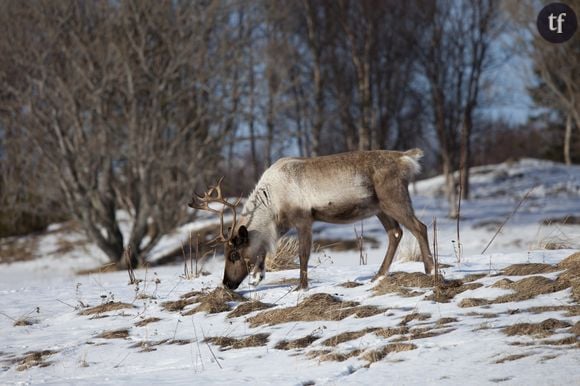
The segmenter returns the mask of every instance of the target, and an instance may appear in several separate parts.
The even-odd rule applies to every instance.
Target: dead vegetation
[[[357,339],[369,333],[374,332],[381,329],[377,328],[368,328],[363,330],[357,331],[352,331],[341,333],[332,337],[328,338],[322,342],[323,345],[328,346],[336,346],[342,343],[353,340]]]
[[[125,339],[129,337],[129,330],[127,329],[119,329],[115,330],[105,331],[98,335],[96,338],[109,339]]]
[[[46,367],[50,366],[53,362],[46,362],[46,357],[53,355],[57,353],[57,351],[48,350],[39,351],[27,352],[23,357],[17,358],[12,360],[12,363],[16,365],[16,371],[23,371],[28,369],[32,367]]]
[[[268,311],[264,311],[247,319],[251,327],[255,327],[261,325],[272,325],[295,321],[340,320],[352,315],[359,317],[369,317],[383,312],[383,310],[374,306],[360,306],[358,302],[350,301],[343,301],[331,295],[324,293],[318,293],[308,297],[296,306],[272,310]]]
[[[537,263],[525,263],[523,264],[514,264],[507,267],[502,271],[502,274],[508,276],[524,276],[536,274],[555,272],[561,269],[557,267],[549,264]]]
[[[528,356],[532,354],[512,354],[514,355],[509,355],[495,361],[496,364],[499,364],[510,361],[514,361]]]
[[[350,251],[359,251],[360,241],[356,239],[340,239],[322,238],[314,241],[314,250],[325,250],[337,252]],[[364,245],[374,249],[380,247],[380,242],[376,239],[372,237],[367,236],[363,236],[362,239]]]
[[[261,302],[256,300],[257,301],[250,301],[243,303],[238,306],[232,311],[227,315],[227,318],[232,318],[241,316],[246,315],[252,312],[267,309],[273,307],[274,305]]]
[[[286,237],[282,237],[277,242],[275,252],[267,255],[266,260],[266,271],[279,271],[300,268],[296,261],[298,254],[298,241],[296,238]]]
[[[361,357],[361,359],[366,360],[370,364],[381,360],[389,354],[391,353],[407,351],[413,350],[417,348],[416,344],[408,343],[393,343],[385,346],[379,349],[365,352]]]
[[[26,237],[11,237],[0,239],[0,263],[10,263],[28,261],[35,259],[38,257],[36,253],[38,247],[39,237],[37,236],[30,236]]]
[[[306,347],[310,345],[319,338],[318,336],[311,334],[298,339],[290,340],[283,340],[277,343],[275,347],[277,349],[282,350],[301,349]]]
[[[376,296],[393,293],[406,297],[412,297],[422,295],[425,293],[423,292],[414,290],[413,288],[428,288],[434,286],[434,277],[418,272],[407,273],[409,272],[394,272],[384,277],[373,289]]]
[[[433,288],[433,293],[425,297],[425,300],[431,300],[440,303],[447,303],[451,301],[457,294],[470,290],[476,289],[481,287],[484,285],[480,283],[469,283],[465,284],[459,280],[454,280],[450,281],[445,281],[440,283]]]
[[[520,335],[528,335],[541,338],[549,336],[554,334],[554,330],[563,328],[570,327],[570,323],[555,319],[551,318],[543,321],[539,323],[521,323],[515,324],[511,326],[506,327],[502,330],[505,334],[509,336]]]
[[[194,304],[199,304],[192,309],[188,310],[183,313],[184,316],[193,314],[198,312],[217,313],[229,311],[231,310],[229,303],[234,302],[243,302],[248,300],[235,292],[222,287],[218,287],[210,292],[205,292],[193,291],[182,295],[181,299],[174,301],[170,301],[162,303],[161,306],[165,311],[181,312],[188,306]]]
[[[352,281],[348,281],[340,284],[338,285],[345,288],[354,288],[363,285],[362,283]]]
[[[104,303],[98,306],[87,308],[79,312],[79,315],[99,315],[113,311],[124,309],[129,309],[136,308],[132,305],[127,303],[121,302],[116,302],[112,301],[110,302]]]
[[[137,327],[142,327],[148,325],[148,324],[157,322],[161,320],[160,318],[154,317],[151,317],[147,318],[135,323],[134,325]]]
[[[428,319],[432,316],[431,315],[427,313],[420,313],[414,312],[407,315],[400,321],[399,326],[405,326],[411,321],[416,320],[423,321]]]
[[[532,307],[522,310],[522,311],[531,313],[536,314],[547,312],[562,311],[566,311],[565,316],[571,317],[576,316],[580,316],[580,305],[558,305],[556,306],[538,306]]]
[[[221,337],[208,337],[203,341],[219,346],[221,351],[225,351],[231,349],[239,349],[249,347],[265,346],[267,344],[268,340],[270,334],[266,333],[258,333],[260,334],[251,335],[243,338]]]
[[[156,346],[165,345],[185,345],[189,344],[194,341],[190,339],[163,339],[158,341],[141,341],[133,344],[128,347],[133,348],[138,348],[142,349],[138,352],[149,352],[156,351]]]
[[[351,351],[345,352],[334,352],[330,350],[315,350],[308,352],[307,357],[313,359],[317,359],[320,361],[331,361],[342,362],[350,358],[358,356],[363,350],[356,349]]]

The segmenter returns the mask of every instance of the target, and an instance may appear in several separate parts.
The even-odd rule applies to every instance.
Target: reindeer
[[[203,195],[195,197],[189,206],[195,209],[207,210],[220,214],[220,235],[213,241],[224,243],[225,263],[223,283],[228,289],[236,289],[245,278],[250,274],[250,285],[258,285],[265,276],[265,261],[267,253],[275,251],[276,243],[279,238],[293,228],[297,231],[299,243],[300,275],[299,290],[308,288],[307,272],[312,240],[312,226],[315,221],[339,224],[355,222],[375,215],[387,231],[389,243],[384,260],[373,280],[387,273],[403,234],[400,224],[408,229],[418,241],[426,274],[434,274],[434,264],[429,247],[426,226],[416,218],[408,191],[408,183],[420,170],[419,161],[424,154],[419,148],[403,152],[378,150],[353,152],[310,158],[282,158],[265,171],[242,208],[240,222],[236,222],[236,207],[241,200],[231,203],[224,199],[221,192],[221,180]],[[223,215],[226,208],[232,210],[234,215],[232,227],[225,233]],[[225,205],[221,210],[213,209],[208,205],[215,202]]]

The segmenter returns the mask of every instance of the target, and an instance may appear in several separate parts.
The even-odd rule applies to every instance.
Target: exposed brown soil
[[[335,320],[341,320],[352,315],[356,315],[359,317],[366,317],[378,314],[384,312],[380,308],[372,306],[360,306],[358,302],[348,301],[343,301],[331,295],[324,293],[318,293],[308,297],[296,306],[292,307],[264,311],[247,319],[251,327],[262,325],[272,325],[295,321]]]
[[[11,362],[17,366],[16,369],[18,371],[23,371],[28,369],[32,367],[46,367],[51,365],[51,362],[48,362],[44,359],[49,356],[57,353],[57,351],[49,350],[40,351],[28,352],[22,357],[13,359]]]
[[[506,327],[502,330],[505,334],[509,336],[518,335],[527,335],[539,337],[545,337],[553,334],[555,329],[565,328],[571,325],[567,322],[551,318],[543,321],[539,323],[520,323],[510,326]]]
[[[137,327],[142,327],[148,325],[148,324],[157,322],[161,320],[160,318],[154,317],[149,317],[151,318],[147,318],[135,323],[134,325]]]
[[[127,303],[119,302],[108,302],[97,306],[85,309],[79,312],[79,315],[96,315],[123,309],[129,309],[136,308],[132,305]]]
[[[360,358],[369,362],[369,364],[382,360],[386,356],[391,353],[397,352],[408,351],[416,349],[418,347],[414,344],[410,343],[392,343],[394,344],[389,344],[380,349],[365,352]]]
[[[508,276],[525,276],[529,275],[545,273],[554,272],[561,269],[553,265],[538,263],[524,263],[522,264],[514,264],[507,267],[502,271],[502,274]]]
[[[223,351],[231,349],[237,349],[249,347],[264,346],[267,344],[268,340],[270,334],[264,333],[259,334],[251,335],[244,338],[220,337],[209,337],[205,339],[205,341],[220,346],[220,350]]]
[[[275,347],[277,349],[284,350],[299,349],[304,348],[308,346],[318,339],[320,337],[311,334],[298,339],[290,340],[283,340],[277,343]]]
[[[108,339],[124,339],[128,338],[129,334],[129,330],[127,329],[118,329],[116,330],[105,331],[102,333],[95,337],[97,338]]]

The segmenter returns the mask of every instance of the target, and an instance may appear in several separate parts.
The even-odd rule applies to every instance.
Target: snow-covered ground
[[[440,194],[442,177],[418,182],[413,200],[417,214],[429,227],[430,241],[433,236],[432,222],[436,217],[439,261],[449,266],[441,269],[446,279],[460,279],[472,274],[486,274],[471,283],[478,283],[444,303],[430,300],[435,288],[410,288],[416,292],[407,297],[395,292],[376,296],[371,279],[383,259],[386,243],[384,231],[376,218],[364,221],[364,234],[381,242],[379,248],[367,249],[368,263],[360,266],[358,251],[337,252],[323,249],[312,254],[309,268],[310,290],[294,292],[284,279],[297,279],[299,270],[271,272],[257,289],[243,283],[237,293],[251,300],[271,304],[275,307],[229,319],[228,312],[186,314],[196,307],[195,296],[182,310],[168,311],[163,303],[177,300],[192,291],[213,292],[221,283],[223,262],[218,255],[203,266],[211,275],[186,280],[181,264],[134,272],[141,283],[129,286],[127,272],[100,273],[80,276],[75,271],[96,267],[106,262],[102,253],[75,231],[56,225],[45,235],[35,236],[35,240],[23,239],[39,258],[0,266],[0,384],[217,384],[415,384],[580,384],[579,310],[569,287],[521,300],[494,302],[497,298],[515,291],[496,283],[505,278],[516,281],[537,275],[554,280],[567,271],[563,266],[536,275],[508,276],[502,273],[503,268],[516,263],[542,263],[554,266],[580,249],[580,225],[564,225],[552,220],[580,213],[580,168],[532,160],[523,160],[517,163],[473,168],[472,199],[462,203],[459,239],[455,221],[446,218],[447,204]],[[270,325],[251,322],[256,315],[278,309],[290,310],[319,292],[380,309],[366,317],[349,316],[340,320],[291,321]],[[391,272],[421,272],[423,264],[407,259],[417,248],[412,237],[406,232]],[[254,347],[223,349],[204,340],[210,337],[245,338],[267,333],[267,340]],[[550,318],[561,322],[541,335],[508,335],[504,328],[522,323],[540,323]],[[353,225],[315,225],[315,239],[355,238]],[[183,227],[164,239],[155,252],[157,257],[186,239],[189,231],[207,224],[206,220]],[[123,301],[129,307],[90,315],[80,315],[90,307]],[[354,339],[329,347],[324,341],[345,332],[358,332],[371,328]],[[308,336],[313,340],[304,347],[287,350],[275,348],[282,340],[290,341]],[[394,348],[378,361],[369,360],[372,351]],[[465,307],[469,298],[492,300],[479,306]],[[502,223],[509,218],[491,245],[482,253]],[[405,328],[392,336],[381,331],[388,328]],[[513,216],[509,216],[525,194],[529,194]],[[361,285],[349,288],[339,285],[351,280]],[[100,333],[122,330],[108,339]],[[231,301],[226,305],[233,310],[242,301]],[[534,309],[529,308],[543,306],[577,306]],[[350,357],[338,362],[339,353]],[[160,320],[143,324],[148,317]]]

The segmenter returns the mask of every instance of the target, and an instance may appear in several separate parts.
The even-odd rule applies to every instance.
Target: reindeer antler
[[[203,196],[196,193],[192,196],[192,201],[188,204],[191,208],[201,210],[207,211],[218,214],[220,218],[220,228],[219,235],[209,242],[212,243],[220,242],[225,243],[231,241],[234,235],[236,223],[236,208],[239,204],[241,200],[241,196],[235,202],[231,203],[222,196],[221,184],[224,178],[222,176],[218,181],[216,185],[210,186]],[[226,237],[224,230],[224,212],[227,207],[233,212],[233,220],[231,228]],[[223,205],[221,209],[214,209],[209,206],[210,203],[218,203]]]

